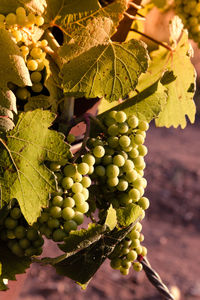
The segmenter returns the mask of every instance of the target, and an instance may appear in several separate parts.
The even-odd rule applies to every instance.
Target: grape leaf
[[[135,222],[128,227],[122,229],[118,231],[116,229],[101,236],[101,238],[86,248],[81,250],[75,254],[58,263],[54,265],[58,274],[66,276],[76,281],[81,284],[85,284],[87,285],[89,281],[99,268],[105,260],[111,254],[115,247],[132,229],[135,224]]]
[[[146,71],[148,63],[148,55],[145,46],[141,41],[132,40],[124,44],[110,43],[106,45],[101,45],[92,48],[88,51],[80,55],[64,65],[62,71],[64,92],[69,95],[80,97],[84,96],[87,98],[103,97],[111,101],[126,97],[130,90],[134,89],[141,73]]]
[[[29,224],[33,224],[37,219],[40,214],[41,208],[47,206],[50,193],[56,189],[55,177],[53,173],[47,169],[44,163],[46,161],[59,161],[69,157],[69,146],[64,143],[64,135],[48,129],[55,117],[55,115],[48,111],[36,110],[34,111],[20,114],[18,122],[15,128],[7,133],[7,139],[4,143],[1,139],[0,152],[1,159],[0,164],[4,171],[1,171],[0,177],[1,197],[3,201],[8,203],[12,198],[16,198],[18,201],[23,214]]]
[[[48,21],[51,26],[56,25],[60,27],[66,35],[70,36],[73,31],[78,28],[82,27],[86,25],[88,21],[99,16],[110,18],[115,26],[115,29],[118,25],[120,20],[122,19],[123,15],[127,8],[127,0],[117,0],[103,8],[99,5],[98,1],[94,0],[85,0],[84,2],[79,0],[73,1],[75,0],[61,0],[57,1],[53,0],[47,0],[47,12],[46,17]]]
[[[15,275],[25,273],[26,269],[29,268],[31,261],[29,258],[23,257],[19,257],[13,254],[5,244],[5,242],[1,241],[0,241],[0,261],[2,266],[2,270],[0,278],[0,290],[6,290],[7,286],[4,284],[3,279],[5,278],[9,280],[16,280],[16,279]]]
[[[23,6],[28,10],[41,15],[44,11],[46,4],[46,0],[8,0],[10,1],[4,0],[0,0],[0,13],[3,14],[7,14],[11,12],[15,13],[17,7]]]
[[[110,230],[112,230],[116,227],[117,223],[117,218],[116,211],[112,206],[111,204],[107,212],[107,216],[106,218],[105,225],[107,225],[108,226]],[[129,223],[128,225],[130,225]]]
[[[134,222],[139,221],[142,215],[142,208],[137,205],[133,203],[131,203],[126,206],[127,207],[122,207],[116,210],[117,215],[117,219],[118,223],[122,226],[128,226]]]
[[[65,238],[64,242],[66,242],[64,244],[60,244],[59,247],[61,250],[67,253],[72,252],[76,252],[91,245],[93,243],[100,239],[103,232],[105,232],[106,227],[101,225],[93,223],[89,224],[87,229],[81,229],[76,231],[72,231],[69,236]]]

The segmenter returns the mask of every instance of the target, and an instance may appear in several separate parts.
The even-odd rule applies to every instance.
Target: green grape
[[[123,205],[127,205],[132,202],[132,200],[128,195],[127,193],[122,193],[124,194],[120,194],[119,199],[120,204]]]
[[[134,159],[135,158],[139,156],[139,152],[138,149],[134,148],[128,153],[128,154],[130,158]]]
[[[75,165],[67,165],[66,167],[65,165],[64,172],[65,176],[67,177],[71,177],[75,175],[77,170],[76,169]]]
[[[131,172],[131,170],[132,172],[134,168],[134,164],[133,161],[128,159],[129,160],[126,160],[123,167],[123,171],[127,173]]]
[[[61,207],[57,206],[52,206],[49,211],[50,216],[52,216],[52,217],[57,219],[61,217],[61,211],[62,213]]]
[[[125,164],[125,160],[123,156],[121,155],[117,155],[113,157],[113,164],[119,166],[117,167],[121,167]]]
[[[144,240],[144,235],[141,233],[140,232],[140,237],[139,238],[140,242],[143,242]]]
[[[129,269],[130,268],[132,264],[131,263],[128,259],[123,259],[121,263],[121,266],[126,269]]]
[[[15,206],[12,210],[11,208],[10,215],[13,219],[19,219],[21,216],[21,212],[20,208],[16,207]]]
[[[59,220],[54,218],[49,218],[47,223],[49,228],[51,229],[58,228],[59,228],[60,224]]]
[[[102,163],[103,165],[107,165],[112,164],[113,160],[111,155],[106,154],[102,159]]]
[[[137,189],[141,187],[143,187],[144,183],[142,179],[143,178],[137,178],[133,183],[135,188]]]
[[[91,182],[92,183],[90,178],[88,177],[83,177],[81,181],[82,186],[85,188],[87,188],[91,186]]]
[[[126,178],[129,183],[132,183],[137,179],[138,175],[136,171],[134,170],[130,170],[132,171],[126,172]]]
[[[64,177],[62,180],[61,184],[64,189],[69,189],[73,186],[74,182],[72,178],[70,177]]]
[[[119,181],[118,177],[110,177],[112,178],[108,178],[107,181],[108,186],[113,187],[118,185]]]
[[[112,136],[108,138],[107,141],[110,148],[114,148],[114,149],[118,147],[119,143],[119,138],[118,137],[114,137]],[[110,153],[111,155],[113,154],[111,153]],[[112,151],[111,149],[110,151]]]
[[[139,239],[140,235],[140,233],[136,230],[132,230],[128,235],[128,236],[132,241],[136,239]]]
[[[40,83],[34,83],[31,87],[32,91],[36,93],[41,93],[43,89],[43,85]]]
[[[106,172],[105,168],[104,167],[100,165],[101,166],[97,166],[94,171],[97,176],[104,177]]]
[[[133,265],[133,269],[137,272],[141,271],[143,268],[142,264],[139,262],[134,262]]]
[[[8,217],[7,217],[4,222],[4,224],[7,229],[11,229],[11,230],[15,228],[18,224],[18,221],[12,218]]]
[[[141,197],[139,201],[138,200],[138,205],[143,209],[145,210],[148,209],[148,208],[150,204],[148,198],[144,197]]]
[[[117,111],[119,112],[116,112],[115,116],[115,120],[119,123],[123,123],[127,120],[127,116],[125,112],[121,111]]]
[[[42,212],[40,217],[38,218],[38,222],[42,224],[43,223],[47,222],[49,218],[49,214],[46,212]],[[56,195],[55,197],[57,197]]]
[[[89,208],[89,204],[86,202],[82,203],[84,204],[78,205],[77,206],[77,210],[82,213],[83,213],[83,214],[88,212]]]
[[[108,115],[109,119],[110,118],[116,119],[115,118],[117,111],[113,111],[115,110],[111,111],[110,111]]]
[[[148,152],[148,150],[146,146],[144,145],[139,145],[138,147],[138,151],[140,156],[146,156]]]
[[[40,59],[42,55],[43,52],[41,48],[36,47],[32,48],[32,49],[30,53],[30,55],[31,55],[33,59]]]
[[[33,243],[32,243],[35,248],[41,248],[39,247],[43,246],[44,242],[44,240],[40,235],[37,240],[33,241]]]
[[[140,145],[144,143],[144,139],[143,135],[139,134],[136,134],[134,138],[134,140],[135,144]]]
[[[63,206],[62,204],[63,208],[68,207],[73,208],[75,206],[75,202],[73,198],[71,197],[66,197],[63,201]]]
[[[83,177],[79,172],[76,172],[74,176],[72,177],[75,183],[76,182],[81,182]],[[88,169],[88,173],[90,170],[90,166]]]
[[[8,25],[12,25],[16,24],[17,19],[15,14],[14,13],[10,13],[6,16],[5,20]]]
[[[68,233],[72,230],[76,230],[77,228],[77,223],[73,220],[69,220],[65,222],[63,226],[66,233]]]
[[[61,166],[60,163],[56,162],[51,162],[49,166],[50,170],[54,172],[59,171],[60,171]]]
[[[3,23],[5,20],[5,16],[2,14],[0,14],[0,23]]]
[[[90,175],[94,173],[94,167],[92,166],[90,166],[89,170],[88,175]]]
[[[23,238],[19,240],[19,246],[23,249],[25,250],[26,249],[30,247],[31,243],[27,238]]]
[[[130,146],[131,141],[129,137],[125,135],[121,136],[119,139],[119,143],[121,147],[125,148]]]
[[[21,248],[18,242],[16,242],[12,245],[11,250],[15,255],[20,256],[20,257],[24,255],[23,249]]]
[[[130,198],[135,202],[139,200],[140,197],[140,193],[137,189],[133,188],[128,192],[130,193],[128,193]]]
[[[75,193],[81,193],[83,189],[83,187],[81,183],[76,182],[76,184],[75,182],[72,186],[72,191]]]
[[[116,177],[119,175],[120,171],[119,172],[119,167],[113,164],[111,164],[107,166],[106,169],[106,173],[107,177],[111,178]]]
[[[138,230],[136,231],[141,232],[142,228],[142,224],[138,222],[137,222],[135,226],[134,225],[134,230]]]
[[[85,201],[89,198],[89,193],[88,189],[84,188],[83,189],[81,193],[83,194]]]
[[[37,16],[35,19],[35,24],[38,26],[42,26],[44,23],[44,18],[40,16]]]
[[[128,125],[132,128],[136,128],[138,126],[139,122],[138,118],[135,116],[133,115],[129,117],[127,123],[128,121]]]
[[[111,124],[113,125],[109,126],[108,130],[108,134],[111,136],[115,136],[118,135],[119,131],[118,125],[116,124]]]
[[[23,26],[25,26],[27,22],[27,20],[26,15],[21,15],[23,14],[19,15],[18,13],[17,17],[17,21],[16,21],[18,25]]]
[[[23,46],[20,47],[20,49],[23,55],[26,56],[29,54],[29,48],[28,47],[23,45]]]
[[[36,60],[30,59],[27,61],[27,66],[30,71],[36,71],[38,67],[38,64]]]
[[[95,157],[92,155],[88,153],[84,155],[82,159],[82,161],[90,166],[93,166],[95,163]]]
[[[33,13],[29,13],[27,17],[27,21],[29,23],[26,25],[31,25],[35,23],[35,18],[36,18],[34,14]]]
[[[40,46],[45,48],[46,47],[48,46],[48,41],[44,39],[40,42]]]
[[[121,259],[119,258],[115,258],[111,260],[110,265],[113,269],[120,269],[121,265]]]
[[[140,167],[144,165],[144,158],[141,156],[136,157],[134,160],[133,160],[136,167],[136,168]]]
[[[118,125],[118,127],[119,133],[124,134],[126,134],[128,132],[129,128],[128,124],[125,122]]]
[[[129,270],[130,269],[126,268],[121,267],[120,269],[120,273],[123,275],[128,275],[129,274]]]
[[[68,143],[73,144],[71,143],[75,142],[76,138],[73,134],[68,134],[67,139]]]
[[[96,146],[93,150],[93,152],[94,156],[98,158],[102,158],[105,154],[105,150],[103,146]]]
[[[38,63],[37,71],[42,71],[44,69],[45,65],[44,61],[41,59],[36,59],[37,65]]]
[[[25,88],[18,88],[16,91],[16,97],[21,100],[27,100],[29,96],[29,93],[27,89]]]
[[[14,232],[12,231],[14,230],[10,230],[8,229],[6,233],[6,238],[11,239],[15,239],[16,237]]]
[[[123,179],[119,179],[119,184],[118,182],[117,188],[119,191],[123,191],[127,190],[128,186],[128,182],[127,181]]]
[[[108,117],[110,116],[105,116],[104,121],[104,122],[107,127],[111,126],[111,125],[116,123],[115,119]]]
[[[81,225],[83,223],[84,219],[84,214],[78,211],[75,211],[75,214],[73,218],[73,221],[76,222],[77,225]]]
[[[141,254],[143,257],[147,255],[147,248],[143,246],[142,245],[142,250]]]
[[[16,238],[21,239],[25,237],[26,235],[26,228],[23,226],[19,225],[14,229],[14,233],[16,237]]]
[[[30,247],[26,249],[25,252],[25,256],[28,256],[29,257],[34,255],[35,253],[35,249],[32,247]]]
[[[130,250],[128,254],[127,253],[127,257],[128,261],[132,262],[136,260],[138,255],[136,251],[134,250]]]
[[[72,209],[74,208],[69,207],[65,207],[62,211],[62,218],[66,220],[69,220],[73,219],[73,218],[75,214],[74,210]]]
[[[140,121],[138,127],[139,129],[143,131],[147,131],[149,129],[149,125],[148,122],[144,121]]]
[[[132,241],[131,248],[136,248],[140,246],[140,242],[139,239],[133,239]]]
[[[18,7],[16,10],[16,15],[22,15],[26,16],[26,12],[24,8],[22,7]]]
[[[57,229],[53,231],[52,237],[53,241],[58,242],[59,242],[63,241],[66,236],[66,233],[61,229]]]
[[[31,76],[31,80],[33,83],[37,83],[41,81],[42,79],[42,74],[40,72],[36,71],[32,73],[31,72],[30,78]]]
[[[27,239],[31,240],[29,241],[34,241],[38,239],[38,233],[36,229],[32,228],[28,228],[26,234]]]
[[[89,171],[89,165],[87,163],[81,162],[83,163],[78,164],[77,168],[78,172],[82,175],[86,175]]]
[[[57,206],[58,207],[62,207],[63,203],[63,197],[59,196],[55,196],[52,201],[52,205],[56,207]]]
[[[46,225],[42,225],[40,228],[40,233],[45,235],[46,237],[50,239],[52,235],[52,229],[54,228],[50,228]],[[56,218],[55,220],[57,221]]]
[[[80,192],[79,192],[73,195],[74,202],[75,200],[76,205],[82,205],[85,201],[85,196]]]

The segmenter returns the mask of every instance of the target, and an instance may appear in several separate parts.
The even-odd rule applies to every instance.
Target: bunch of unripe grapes
[[[8,214],[1,224],[0,239],[4,241],[7,245],[10,250],[16,255],[21,257],[23,256],[27,256],[29,257],[35,255],[40,255],[42,252],[42,248],[44,241],[39,231],[38,230],[37,226],[29,226],[22,214],[19,206],[16,200],[13,198],[11,208]]]
[[[40,232],[46,236],[47,238],[52,239],[56,242],[61,242],[69,234],[71,230],[76,230],[78,226],[82,224],[84,220],[84,215],[89,211],[89,205],[87,201],[89,197],[89,193],[88,189],[91,184],[91,179],[87,176],[90,170],[90,166],[86,162],[89,156],[86,154],[81,158],[79,163],[73,163],[62,166],[62,164],[56,163],[51,163],[50,168],[55,174],[59,185],[57,192],[53,193],[49,203],[49,207],[44,210],[38,220],[39,228]]]
[[[141,206],[143,214],[142,219],[145,215],[145,211],[149,206],[149,202],[148,198],[144,197],[144,189],[146,188],[147,182],[144,177],[144,170],[145,166],[144,157],[147,153],[147,148],[143,145],[149,125],[147,121],[139,121],[135,115],[127,116],[124,111],[110,111],[102,120],[107,129],[104,133],[100,134],[97,138],[91,138],[88,142],[88,147],[95,158],[94,171],[91,176],[98,191],[96,194],[96,204],[100,211],[104,211],[107,206],[107,209],[111,203],[115,208],[125,207],[132,203]],[[146,248],[140,245],[140,235],[135,228],[132,233],[120,244],[116,247],[116,251],[112,254],[111,265],[120,270],[122,274],[127,274],[129,269],[132,264],[134,269],[138,270],[142,269],[142,265],[138,262],[134,262],[140,254],[142,256],[146,255]],[[140,227],[139,222],[136,228]]]
[[[17,87],[10,84],[10,87],[14,92],[16,96],[19,100],[27,100],[31,95],[31,94],[35,95],[40,94],[43,90],[43,70],[45,69],[46,59],[46,54],[45,49],[48,45],[48,40],[34,41],[34,35],[36,28],[42,26],[44,23],[44,18],[41,16],[37,16],[32,13],[26,15],[26,11],[23,7],[19,7],[16,9],[16,13],[10,13],[7,15],[0,14],[0,28],[4,28],[10,32],[13,39],[20,49],[29,71],[32,84],[31,88],[23,87]]]
[[[193,39],[196,43],[197,41],[199,48],[200,46],[200,1],[198,0],[190,0],[192,1],[184,0],[175,0],[175,7],[177,15],[179,15],[186,29],[188,29],[189,34],[189,38]]]

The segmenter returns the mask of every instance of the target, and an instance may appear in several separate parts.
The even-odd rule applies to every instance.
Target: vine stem
[[[172,52],[173,50],[168,44],[164,44],[163,42],[157,40],[152,37],[151,37],[148,35],[135,29],[132,28],[129,30],[137,33],[141,35],[155,43],[163,47]]]
[[[50,55],[56,63],[61,70],[62,64],[63,66],[63,61],[58,54],[58,53],[60,46],[58,42],[56,40],[53,34],[48,30],[45,33],[45,37],[48,42],[48,46],[44,49],[46,53]]]
[[[144,271],[147,277],[151,283],[160,293],[163,297],[164,300],[175,300],[174,296],[172,295],[167,287],[163,282],[159,275],[158,274],[151,266],[147,258],[142,258],[144,259],[139,260],[143,266]]]

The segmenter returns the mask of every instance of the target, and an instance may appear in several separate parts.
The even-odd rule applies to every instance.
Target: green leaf
[[[61,250],[67,253],[72,252],[76,252],[82,249],[87,247],[101,238],[102,233],[105,231],[105,226],[100,225],[91,223],[90,225],[89,223],[88,229],[82,229],[77,231],[71,232],[69,236],[65,238],[65,242],[64,244],[60,244],[59,247]]]
[[[0,242],[0,260],[2,267],[0,279],[0,290],[6,290],[7,286],[4,284],[3,279],[5,278],[9,280],[16,280],[16,279],[15,275],[25,273],[26,269],[29,268],[31,261],[29,258],[23,257],[19,257],[13,254],[5,244],[5,242],[1,241]]]
[[[103,97],[111,101],[121,98],[125,98],[130,91],[135,88],[139,77],[141,73],[146,71],[148,62],[148,55],[145,47],[143,43],[135,40],[130,41],[122,44],[114,43],[110,43],[106,45],[101,45],[92,48],[88,51],[80,55],[64,65],[62,71],[64,92],[69,95],[80,97],[84,96],[87,98]]]
[[[113,205],[111,205],[108,210],[107,213],[106,222],[105,220],[105,225],[107,225],[108,226],[110,230],[112,230],[116,227],[117,223],[117,219],[116,210],[111,206]]]
[[[118,231],[119,230],[114,230],[103,235],[102,235],[100,239],[92,244],[88,247],[82,250],[60,262],[54,265],[58,274],[66,276],[76,281],[81,284],[87,284],[105,260],[112,252],[117,244],[130,232],[135,224],[133,222],[130,226]]]
[[[122,110],[126,112],[127,116],[135,114],[140,120],[144,120],[148,122],[157,117],[164,106],[166,102],[167,96],[166,92],[166,88],[161,85],[158,81],[151,86],[147,88],[142,92],[137,95],[110,109],[99,115],[98,116],[100,119],[104,117],[109,111],[114,110],[118,110],[116,111]],[[95,127],[93,127],[91,132],[95,132]]]
[[[34,111],[20,114],[18,122],[15,128],[11,131],[7,133],[7,140],[4,142],[0,139],[0,155],[1,159],[0,164],[4,171],[1,172],[0,177],[0,184],[3,202],[9,202],[11,198],[16,198],[18,201],[23,214],[29,224],[33,224],[37,219],[42,208],[47,206],[50,193],[56,189],[55,177],[53,173],[46,168],[45,161],[59,161],[69,157],[69,146],[64,143],[64,135],[47,128],[54,122],[55,115],[48,111],[36,110]]]
[[[131,203],[132,204],[129,204],[125,207],[120,208],[116,210],[117,212],[117,220],[120,225],[126,227],[124,226],[128,226],[134,222],[136,222],[140,220],[143,211],[141,207],[135,204]]]

